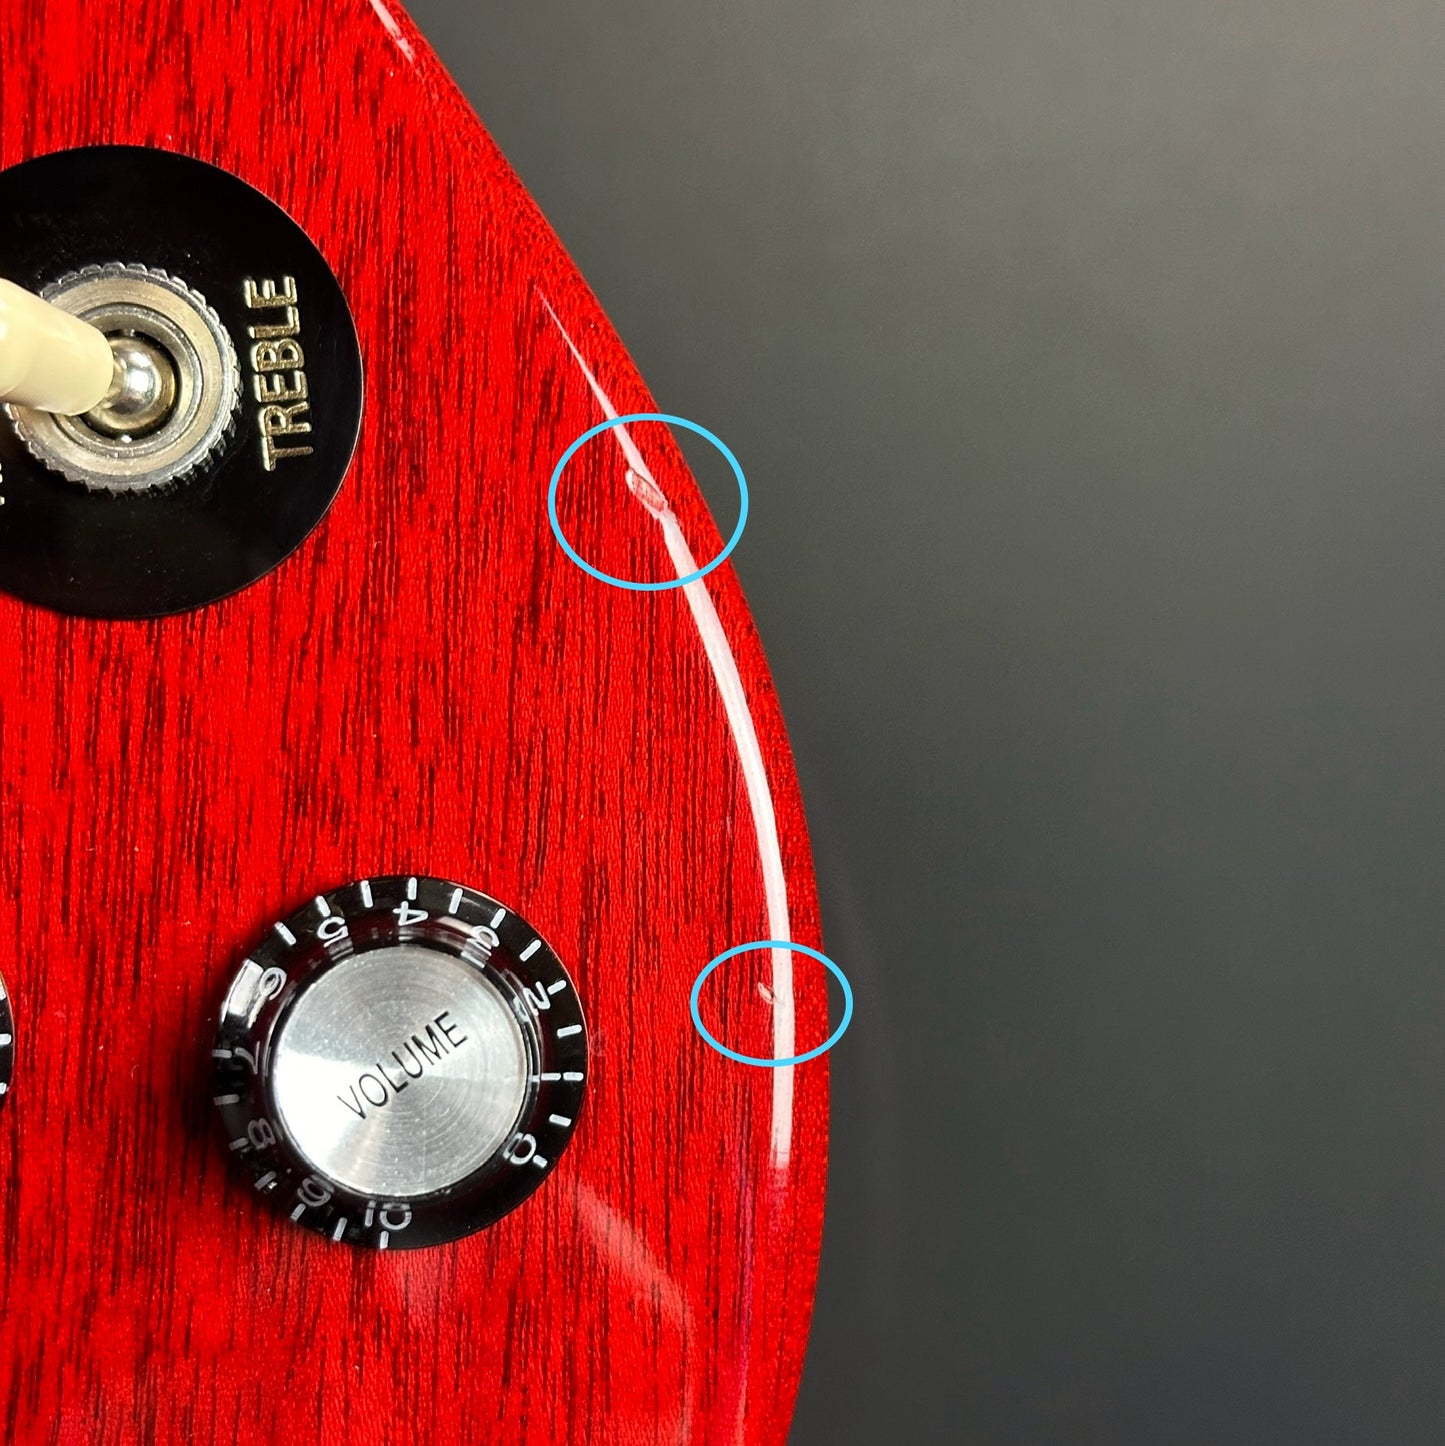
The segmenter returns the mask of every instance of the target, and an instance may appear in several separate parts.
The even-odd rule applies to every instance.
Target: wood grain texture
[[[657,409],[560,246],[412,25],[366,0],[257,6],[230,0],[11,0],[0,12],[0,162],[101,141],[160,146],[222,165],[286,206],[336,270],[355,312],[368,374],[367,412],[355,465],[330,516],[297,555],[261,583],[220,605],[157,623],[119,624],[59,618],[0,596],[0,964],[17,1014],[17,1073],[0,1121],[0,1425],[13,1443],[521,1443],[772,1443],[784,1440],[805,1344],[822,1222],[827,1060],[776,1072],[729,1063],[691,1029],[686,993],[703,963],[732,944],[769,937],[758,836],[718,682],[683,593],[639,594],[597,584],[561,555],[546,524],[545,488],[556,457],[603,414],[562,328],[621,412]],[[510,902],[549,937],[579,982],[595,1044],[586,1118],[552,1179],[520,1210],[459,1246],[393,1255],[335,1247],[266,1211],[229,1163],[208,1102],[208,1050],[223,980],[266,925],[324,887],[396,870],[459,878]],[[767,760],[795,940],[820,945],[809,849],[783,725],[743,597],[727,566],[707,578]],[[619,453],[602,438],[578,453],[561,504],[568,535],[600,567],[639,579],[673,575],[656,521],[625,487]],[[709,1025],[748,1053],[771,1054],[774,1008],[758,956],[712,978]],[[718,534],[673,442],[656,427],[637,439],[699,559],[718,548]],[[823,972],[800,958],[795,979],[799,1049],[827,1034]],[[776,1097],[791,1148],[777,1151]]]

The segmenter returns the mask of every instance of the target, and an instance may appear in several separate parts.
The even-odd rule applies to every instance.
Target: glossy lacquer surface
[[[328,519],[295,556],[259,584],[209,609],[146,624],[70,620],[0,597],[0,960],[18,1020],[15,1081],[0,1113],[0,1435],[17,1442],[759,1443],[783,1440],[804,1350],[821,1224],[827,1060],[772,1071],[731,1063],[700,1040],[687,1015],[691,980],[722,949],[767,937],[820,944],[806,836],[780,716],[743,598],[728,566],[683,590],[641,594],[599,584],[561,554],[546,523],[546,483],[565,446],[608,415],[657,409],[572,265],[414,29],[398,12],[355,0],[281,6],[11,0],[0,12],[0,161],[104,141],[169,147],[226,167],[285,206],[318,244],[350,297],[368,373],[366,412],[353,471]],[[592,1045],[586,1119],[545,1187],[496,1226],[452,1247],[391,1254],[335,1247],[266,1210],[229,1159],[210,1106],[208,1049],[223,980],[268,925],[324,888],[399,870],[465,880],[521,910],[559,951],[586,1002]],[[634,579],[669,579],[721,541],[667,431],[644,424],[594,439],[567,468],[559,508],[569,538],[601,569]],[[712,976],[702,1004],[708,1026],[745,1053],[779,1056],[827,1035],[824,975],[810,960],[762,951]]]

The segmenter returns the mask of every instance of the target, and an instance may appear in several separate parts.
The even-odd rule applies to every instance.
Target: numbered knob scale
[[[291,1219],[338,1241],[391,1249],[439,1244],[471,1234],[517,1206],[541,1184],[572,1136],[582,1105],[587,1069],[587,1033],[573,982],[550,947],[531,926],[494,899],[455,883],[419,876],[369,879],[323,895],[284,921],[243,961],[226,994],[215,1049],[215,1097],[231,1149],[250,1172],[256,1189]]]

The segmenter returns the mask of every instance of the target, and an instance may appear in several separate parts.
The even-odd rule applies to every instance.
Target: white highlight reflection
[[[766,767],[735,658],[707,588],[707,579],[699,578],[682,587],[722,697],[746,785],[764,879],[769,935],[773,940],[791,940],[786,883]],[[679,578],[696,571],[698,565],[675,517],[626,425],[610,429],[627,462],[627,486],[662,527],[665,544]],[[792,953],[775,948],[772,953],[773,1057],[788,1058],[795,1054],[795,1004]],[[774,1168],[784,1169],[790,1164],[795,1066],[785,1065],[771,1069],[774,1085],[771,1126],[771,1155]],[[542,302],[560,332],[606,417],[613,420],[620,415],[544,296]]]

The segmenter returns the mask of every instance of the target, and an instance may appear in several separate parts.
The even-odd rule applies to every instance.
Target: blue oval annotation
[[[711,431],[697,423],[677,415],[661,413],[633,413],[609,419],[587,430],[565,450],[555,467],[550,480],[547,501],[550,525],[560,545],[569,558],[590,575],[607,584],[634,591],[663,591],[681,587],[704,577],[724,562],[737,546],[746,525],[749,509],[749,494],[743,470],[729,447]],[[740,499],[739,516],[731,537],[719,553],[705,565],[688,574],[675,579],[656,582],[639,582],[607,574],[586,561],[571,544],[562,531],[556,504],[559,485],[564,469],[580,448],[597,435],[619,426],[642,421],[659,421],[693,432],[712,444],[729,463],[738,484]]]
[[[705,966],[694,983],[690,997],[690,1012],[694,1025],[706,1043],[731,1060],[748,1065],[773,1068],[804,1063],[825,1053],[835,1046],[849,1027],[854,1011],[853,994],[848,980],[837,964],[824,954],[807,946],[785,941],[765,940],[736,946],[718,955]],[[743,1054],[730,1048],[715,1037],[702,1022],[699,1007],[700,992],[705,981],[724,962],[744,953],[772,949],[781,949],[804,954],[822,963],[838,981],[843,992],[844,1006],[841,1022],[824,1042],[811,1050],[785,1058],[756,1057]]]

